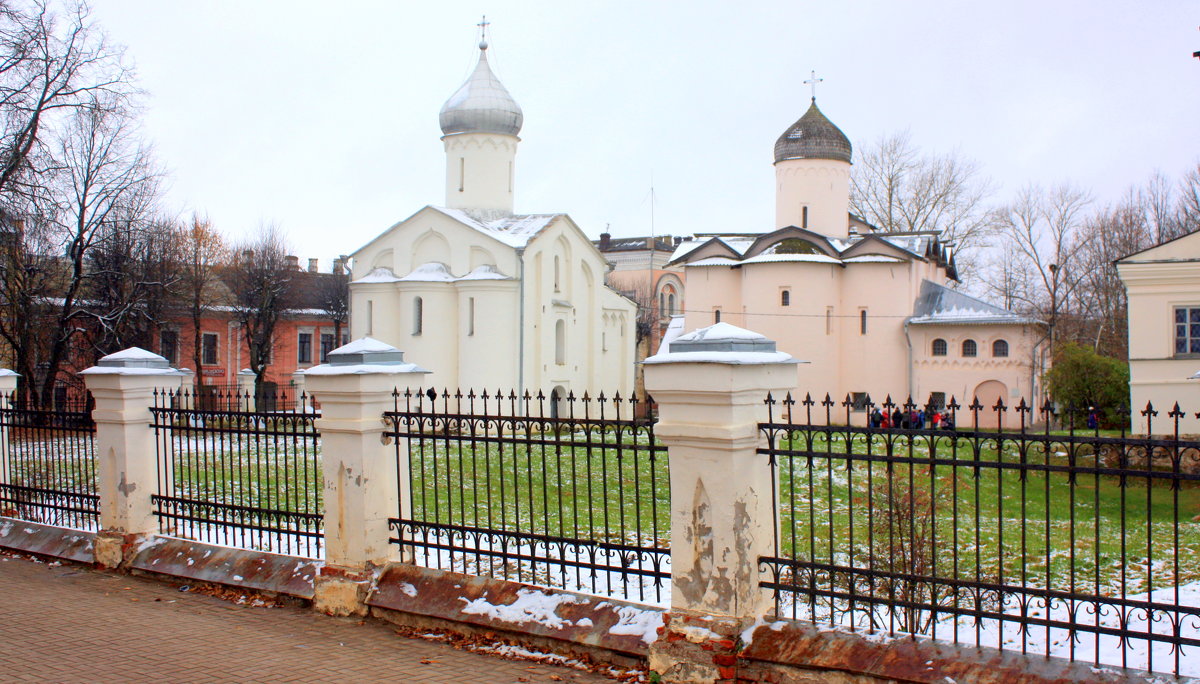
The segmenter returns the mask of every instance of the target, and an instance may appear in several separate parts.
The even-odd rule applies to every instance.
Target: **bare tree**
[[[1086,222],[1080,234],[1079,271],[1082,275],[1078,295],[1078,308],[1087,327],[1095,330],[1088,333],[1090,345],[1098,353],[1123,360],[1127,358],[1127,303],[1125,289],[1117,273],[1114,261],[1141,250],[1162,239],[1164,228],[1173,222],[1170,213],[1162,213],[1163,206],[1155,206],[1163,199],[1155,192],[1155,185],[1162,177],[1154,176],[1145,192],[1131,189],[1121,201],[1100,210]]]
[[[232,293],[233,316],[241,328],[248,350],[248,368],[255,373],[255,395],[264,397],[264,377],[270,363],[275,340],[275,330],[284,310],[288,307],[291,281],[294,271],[288,265],[289,248],[280,229],[272,224],[260,227],[256,238],[235,247],[234,262],[228,270],[226,282]]]
[[[171,292],[180,278],[179,268],[178,235],[167,220],[148,221],[137,216],[109,221],[103,230],[104,234],[87,256],[87,283],[81,308],[93,321],[86,339],[90,345],[90,353],[87,363],[104,355],[133,346],[152,349],[163,320],[170,306]]]
[[[954,153],[943,155],[921,154],[912,143],[908,131],[885,136],[860,153],[851,177],[851,209],[862,218],[888,232],[939,231],[943,239],[954,246],[957,260],[970,271],[969,264],[962,259],[971,260],[993,228],[993,217],[985,203],[993,190],[991,182],[983,176],[978,163]]]
[[[90,281],[98,275],[90,266],[87,258],[94,251],[119,238],[123,231],[142,231],[158,197],[160,173],[152,162],[149,151],[141,142],[133,113],[122,98],[95,98],[88,107],[75,108],[55,147],[55,156],[61,165],[56,174],[52,190],[57,199],[55,219],[62,255],[61,284],[51,317],[51,338],[45,363],[47,370],[42,382],[42,396],[49,396],[71,351],[85,347],[80,340],[88,331],[87,323],[101,330],[115,326],[119,311],[98,311],[90,307],[87,298]]]
[[[218,270],[228,259],[228,250],[223,239],[206,218],[194,215],[188,225],[178,229],[179,254],[179,281],[175,292],[190,320],[193,332],[191,341],[192,359],[196,371],[195,384],[202,387],[204,383],[202,368],[202,321],[206,313],[214,307],[224,302]]]
[[[1176,213],[1179,224],[1179,233],[1184,234],[1200,230],[1200,162],[1195,167],[1191,168],[1179,182],[1179,194]]]
[[[344,268],[335,268],[333,273],[321,275],[317,282],[321,307],[325,314],[334,323],[334,347],[340,346],[343,328],[348,321],[350,300],[349,281],[349,275]]]
[[[1012,203],[997,213],[1001,236],[1023,259],[1033,285],[1028,292],[1011,293],[1013,298],[1044,317],[1049,327],[1048,337],[1052,348],[1058,334],[1057,328],[1064,314],[1072,304],[1076,290],[1085,275],[1077,262],[1083,244],[1079,234],[1083,221],[1083,213],[1090,201],[1088,193],[1064,183],[1048,190],[1032,185],[1023,188]]]
[[[9,0],[0,7],[0,197],[35,190],[46,168],[55,166],[53,154],[46,154],[45,132],[63,116],[78,108],[90,108],[95,101],[126,97],[132,92],[129,69],[123,64],[122,50],[109,44],[91,22],[86,4],[71,4],[61,17],[52,12],[48,0]]]

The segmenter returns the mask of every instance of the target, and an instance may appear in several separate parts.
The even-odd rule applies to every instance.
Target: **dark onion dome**
[[[519,106],[491,70],[487,58],[487,42],[481,42],[479,60],[473,73],[463,85],[447,100],[440,111],[439,122],[444,135],[467,133],[495,133],[517,136],[523,124],[523,112]]]
[[[817,106],[814,100],[805,114],[779,137],[774,146],[775,162],[793,159],[828,159],[851,163],[852,149],[850,141],[839,128],[824,116]]]

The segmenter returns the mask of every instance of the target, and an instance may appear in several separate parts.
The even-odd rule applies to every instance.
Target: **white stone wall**
[[[836,160],[812,159],[792,159],[775,163],[776,181],[776,227],[796,226],[805,228],[803,219],[804,207],[808,207],[807,229],[833,237],[844,237],[848,235],[849,184],[851,164]]]
[[[486,133],[463,133],[443,137],[446,159],[446,207],[505,213],[512,213],[514,204],[515,170],[515,159],[519,138],[509,135]]]

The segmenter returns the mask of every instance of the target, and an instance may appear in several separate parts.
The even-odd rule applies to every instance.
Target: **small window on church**
[[[565,365],[565,322],[561,320],[556,322],[555,331],[555,361],[557,365]]]
[[[560,260],[558,256],[554,257],[553,285],[555,293],[560,291]]]
[[[833,317],[834,307],[830,306],[826,306],[825,319],[826,335],[832,335]]]
[[[468,300],[468,336],[473,336],[475,333],[475,298],[471,296]]]
[[[971,339],[966,339],[962,344],[962,357],[977,357],[977,343]]]
[[[782,307],[790,306],[790,290],[781,290],[781,294],[780,303]]]
[[[946,356],[948,353],[948,345],[946,340],[939,338],[932,341],[932,356]]]
[[[675,296],[673,293],[668,295],[667,302],[667,315],[675,315]]]
[[[465,158],[460,156],[459,183],[458,191],[463,193],[465,185]]]
[[[808,227],[808,209],[810,208],[806,205],[802,207],[802,226],[800,227],[807,229]]]
[[[421,335],[423,331],[423,301],[421,297],[414,297],[413,316],[413,336]]]
[[[714,323],[720,323],[721,321],[721,310],[719,309],[715,309],[714,312]]]
[[[860,310],[860,335],[866,335],[868,326],[867,327],[868,313],[866,308]]]
[[[993,357],[1002,358],[1009,356],[1009,346],[1006,340],[1002,339],[993,341],[992,352]]]
[[[368,336],[373,334],[373,300],[367,300],[367,334]]]

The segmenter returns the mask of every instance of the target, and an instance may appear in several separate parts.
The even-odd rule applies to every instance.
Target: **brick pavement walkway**
[[[169,584],[140,578],[114,575],[70,565],[53,566],[0,554],[0,680],[7,682],[140,682],[144,681],[215,682],[387,681],[392,682],[613,682],[598,675],[545,664],[514,661],[456,650],[445,644],[401,637],[380,622],[326,617],[301,608],[257,608],[241,606],[209,596],[181,591]]]

